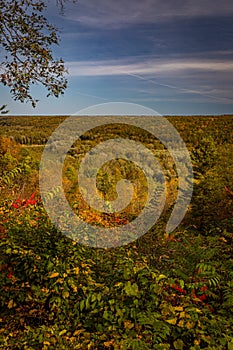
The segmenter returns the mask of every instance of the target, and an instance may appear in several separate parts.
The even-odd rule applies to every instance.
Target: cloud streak
[[[183,94],[198,95],[209,99],[228,104],[233,104],[233,100],[230,96],[217,93],[216,95],[211,87],[211,75],[215,80],[219,76],[225,75],[229,76],[233,76],[233,60],[223,60],[221,61],[204,59],[188,60],[181,59],[177,60],[152,60],[150,59],[141,63],[135,62],[131,59],[131,62],[127,59],[123,59],[121,60],[100,61],[82,62],[69,62],[68,66],[71,75],[76,76],[102,77],[105,76],[127,76],[158,87],[176,91]],[[162,82],[164,77],[173,81],[182,76],[187,85],[185,86],[171,83],[167,84]],[[196,78],[202,77],[201,82],[195,87],[193,78],[192,82],[192,88],[188,88],[190,81],[190,77],[194,74]]]
[[[77,12],[70,10],[67,14],[68,18],[90,27],[105,27],[118,28],[133,24],[148,23],[152,23],[176,19],[203,17],[228,16],[233,15],[233,7],[232,0],[204,0],[175,0],[143,0],[145,1],[137,0],[118,0],[117,2],[114,0],[80,0],[77,7]]]
[[[75,61],[66,63],[70,76],[113,76],[129,74],[130,75],[136,74],[143,75],[155,75],[153,74],[174,75],[191,71],[218,72],[228,72],[232,74],[233,70],[233,60],[212,60],[204,59],[188,60],[184,59],[170,60],[149,59],[142,62],[135,62],[131,59],[127,59],[102,61]]]

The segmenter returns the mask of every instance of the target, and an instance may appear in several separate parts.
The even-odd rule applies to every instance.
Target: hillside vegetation
[[[0,349],[87,350],[117,349],[134,350],[152,349],[215,350],[233,350],[233,257],[232,253],[233,213],[233,116],[214,116],[168,117],[169,121],[176,127],[186,144],[193,162],[194,178],[194,190],[191,204],[183,221],[173,233],[167,235],[165,228],[176,199],[178,181],[174,161],[163,145],[147,132],[113,123],[103,130],[98,128],[85,134],[75,142],[68,153],[63,166],[63,187],[70,205],[79,217],[93,225],[104,227],[120,226],[135,219],[145,205],[147,186],[141,170],[121,159],[107,163],[98,173],[97,186],[103,197],[111,200],[115,198],[115,185],[122,177],[138,184],[136,201],[116,215],[105,213],[100,214],[85,203],[78,188],[77,170],[86,152],[99,143],[110,138],[123,137],[142,142],[158,159],[164,171],[167,197],[163,213],[157,223],[142,237],[127,245],[110,249],[93,248],[80,245],[59,232],[48,217],[42,203],[39,188],[39,171],[41,155],[48,138],[65,117],[17,117],[4,115],[0,120],[0,260],[1,282],[0,305]],[[55,151],[59,144],[59,140],[50,145]],[[54,188],[54,193],[50,193],[51,200],[59,189]]]

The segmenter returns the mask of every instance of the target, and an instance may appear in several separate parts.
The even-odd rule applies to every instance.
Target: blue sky
[[[54,49],[54,57],[63,58],[68,69],[68,87],[64,96],[58,98],[46,98],[46,91],[40,86],[33,88],[34,96],[38,97],[40,101],[34,110],[30,105],[12,101],[7,89],[0,86],[1,103],[7,103],[11,114],[72,114],[81,109],[96,104],[110,102],[127,102],[140,104],[153,109],[164,115],[205,114],[218,114],[233,113],[233,0],[191,0],[117,0],[80,0],[75,4],[67,4],[64,15],[60,14],[54,0],[49,0],[46,15],[60,30],[60,46]]]

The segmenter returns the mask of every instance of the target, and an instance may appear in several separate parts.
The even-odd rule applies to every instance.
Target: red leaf
[[[7,275],[7,276],[10,280],[12,278],[14,274],[13,275],[12,267],[10,267],[9,270],[10,270]]]
[[[12,203],[12,206],[17,209],[20,207],[15,203]]]
[[[31,200],[32,199],[35,197],[36,193],[35,192],[33,193],[32,194],[29,199]]]

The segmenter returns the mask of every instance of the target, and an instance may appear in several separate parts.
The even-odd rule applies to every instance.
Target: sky
[[[40,100],[35,109],[28,104],[13,101],[6,87],[0,86],[0,104],[7,103],[10,114],[69,115],[96,104],[111,102],[125,102],[139,104],[153,109],[163,115],[210,115],[233,114],[233,0],[126,0],[80,0],[75,4],[67,3],[63,14],[58,10],[55,0],[50,0],[45,14],[49,21],[59,28],[60,45],[54,48],[54,57],[63,58],[68,69],[68,87],[61,98],[46,97],[47,91],[39,86],[33,87],[33,95]]]

